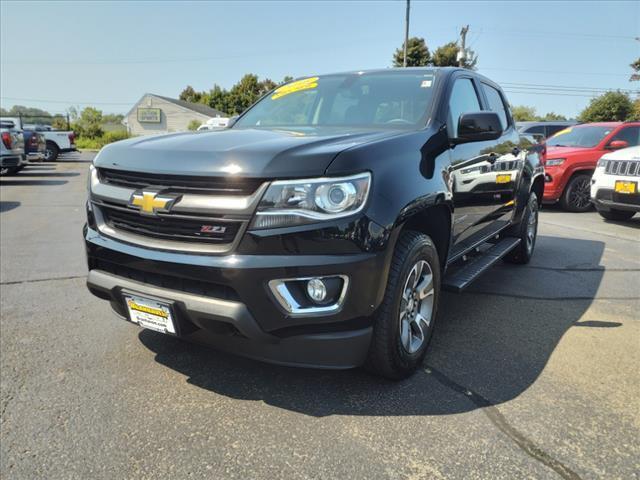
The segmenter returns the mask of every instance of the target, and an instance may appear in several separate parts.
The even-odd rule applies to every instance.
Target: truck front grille
[[[160,214],[152,216],[142,215],[138,211],[122,207],[108,206],[103,204],[99,206],[106,224],[117,230],[123,230],[131,233],[168,240],[194,242],[205,242],[219,244],[229,244],[234,240],[240,229],[242,222],[238,221],[222,220],[213,218],[170,214]]]
[[[155,174],[150,173],[98,168],[98,175],[101,183],[110,185],[138,189],[155,188],[166,189],[178,193],[199,193],[217,195],[241,195],[245,196],[253,194],[264,181],[260,179],[249,179],[245,178],[235,179],[215,177]]]
[[[613,175],[626,176],[640,176],[640,161],[624,160],[620,161],[612,160],[607,160],[605,166],[605,174]]]

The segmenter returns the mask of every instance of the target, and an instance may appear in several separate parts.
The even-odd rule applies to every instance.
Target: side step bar
[[[442,287],[447,290],[456,292],[460,292],[467,287],[483,273],[508,253],[520,243],[521,239],[512,237],[505,237],[481,255],[471,260],[465,265],[451,274],[446,276],[444,279]]]

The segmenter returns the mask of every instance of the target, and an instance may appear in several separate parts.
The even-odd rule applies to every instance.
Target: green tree
[[[628,118],[628,120],[639,121],[640,121],[640,98],[636,98],[633,102],[632,112]]]
[[[636,60],[631,64],[630,65],[633,70],[633,72],[630,78],[630,81],[640,81],[640,58]]]
[[[512,115],[515,121],[519,122],[526,121],[535,121],[539,118],[536,114],[535,108],[527,106],[519,105],[521,106],[512,106],[511,109]]]
[[[431,59],[429,50],[424,39],[419,37],[412,37],[408,39],[407,46],[407,67],[418,66],[425,66],[430,64]],[[402,67],[404,58],[404,44],[398,49],[396,50],[393,56],[393,66],[398,67]]]
[[[103,121],[102,111],[99,110],[93,107],[87,107],[83,109],[73,127],[73,130],[81,136],[89,138],[97,138],[103,135],[102,125]]]
[[[52,119],[52,115],[47,111],[41,109],[19,105],[14,105],[11,109],[7,110],[3,109],[0,113],[3,116],[20,117],[21,115],[23,123],[28,124],[42,124],[51,125]]]
[[[460,47],[457,43],[452,41],[445,44],[437,48],[433,53],[432,62],[434,66],[442,67],[449,66],[459,66],[458,55],[460,51]],[[477,63],[477,55],[471,49],[466,49],[466,55],[462,67],[474,70]]]
[[[51,125],[53,129],[60,130],[66,130],[70,127],[69,126],[67,122],[67,118],[62,116],[63,115],[57,115],[53,117]]]
[[[241,113],[256,101],[260,97],[264,87],[258,80],[258,76],[254,74],[245,74],[239,82],[234,85],[229,92],[229,101],[227,113],[232,115]]]
[[[203,94],[194,90],[192,86],[189,85],[180,93],[179,98],[181,100],[186,101],[194,103],[199,103]]]
[[[627,119],[632,115],[633,105],[629,96],[619,91],[610,91],[592,99],[587,107],[579,114],[578,119],[581,122],[616,121],[623,121]]]
[[[556,114],[555,112],[549,112],[539,119],[545,121],[566,121],[567,119],[566,117],[560,114]]]
[[[187,127],[189,131],[196,131],[202,124],[202,122],[194,119],[190,121]]]

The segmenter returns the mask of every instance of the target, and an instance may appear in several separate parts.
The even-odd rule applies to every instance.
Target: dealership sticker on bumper
[[[138,324],[142,327],[165,333],[175,334],[176,332],[169,304],[150,299],[132,295],[125,295],[125,300],[131,321]]]
[[[633,194],[637,193],[637,182],[625,181],[615,181],[615,192],[620,193],[629,194]]]

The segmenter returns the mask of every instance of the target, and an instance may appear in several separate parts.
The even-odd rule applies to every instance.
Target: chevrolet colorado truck
[[[174,134],[130,139],[109,145],[100,151],[89,171],[87,213],[84,235],[89,270],[87,284],[93,294],[108,301],[120,317],[141,326],[250,357],[281,364],[326,368],[367,367],[370,371],[394,379],[406,377],[420,366],[433,333],[442,288],[459,291],[500,259],[519,264],[527,263],[533,254],[545,172],[537,154],[523,147],[503,92],[494,82],[472,71],[455,68],[407,68],[313,76],[292,81],[271,91],[222,131]]]

